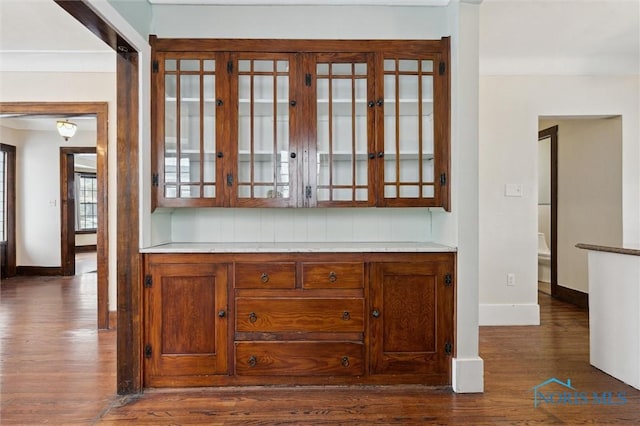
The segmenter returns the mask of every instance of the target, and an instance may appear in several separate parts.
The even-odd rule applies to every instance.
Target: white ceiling
[[[52,0],[0,0],[0,51],[69,51],[110,52],[110,48]]]
[[[479,46],[481,74],[631,74],[640,75],[640,0],[485,0],[480,7],[480,31]]]

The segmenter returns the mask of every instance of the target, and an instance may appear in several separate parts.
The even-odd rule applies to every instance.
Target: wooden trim
[[[135,52],[135,49],[108,24],[100,16],[94,12],[86,2],[82,0],[54,0],[56,3],[86,27],[100,39],[117,52]]]
[[[73,232],[77,235],[86,235],[95,234],[97,233],[97,229],[88,229],[86,230],[77,230]]]
[[[108,150],[108,104],[104,102],[0,102],[0,113],[31,114],[43,114],[47,115],[56,114],[90,114],[96,116],[97,137],[96,148],[97,160],[98,192],[101,196],[98,207],[97,251],[98,255],[97,270],[97,325],[99,329],[108,329],[108,296],[109,292],[108,259],[108,172],[107,154]]]
[[[411,54],[422,55],[426,53],[441,53],[445,47],[439,40],[334,40],[320,39],[316,40],[300,39],[202,39],[180,38],[158,38],[154,35],[150,35],[150,42],[155,50],[166,52],[220,52],[228,51],[241,52],[251,52],[308,53],[329,52],[396,52],[400,50],[409,55]]]
[[[565,302],[570,303],[582,309],[589,310],[589,297],[588,293],[583,292],[562,286],[557,286],[555,294],[552,294],[553,297],[557,299]]]
[[[117,320],[118,314],[117,316],[117,311],[109,311],[109,329],[116,329],[117,327]]]
[[[552,297],[559,298],[558,294],[559,288],[557,278],[557,246],[558,202],[558,125],[539,131],[538,137],[538,141],[546,138],[550,138],[551,156],[551,207],[551,220],[550,243],[551,256],[550,263],[550,269],[551,281],[550,285]]]
[[[75,275],[75,191],[74,157],[73,152],[69,153],[64,147],[60,147],[60,191],[61,243],[61,265],[62,275],[67,276],[71,276]]]
[[[7,152],[6,173],[6,192],[5,196],[7,200],[6,247],[6,266],[3,273],[6,278],[16,276],[16,184],[16,147],[11,145],[4,144],[0,144],[0,151]]]
[[[138,162],[139,158],[138,137],[138,57],[137,53],[129,53],[126,58],[117,54],[117,176],[117,205],[117,260],[117,312],[119,325],[117,333],[117,390],[119,394],[128,394],[142,391],[142,368],[141,363],[142,335],[141,274],[139,250],[139,189]]]
[[[97,245],[84,245],[80,246],[75,246],[75,252],[78,253],[82,253],[93,252],[97,251]]]
[[[54,267],[32,266],[17,266],[16,271],[18,276],[59,276],[63,275],[61,267]]]
[[[138,55],[136,50],[108,23],[93,11],[84,1],[62,0],[53,0],[118,53],[116,61],[117,89],[117,195],[117,274],[118,314],[120,325],[117,335],[117,390],[119,394],[136,393],[142,391],[141,348],[141,315],[139,282],[141,282],[138,238],[139,232],[139,208],[138,185],[139,180],[138,147],[139,112],[138,95]],[[102,269],[108,270],[106,251],[104,256],[100,256],[100,239],[98,239],[98,277]],[[98,217],[99,227],[106,229],[106,211]],[[106,135],[107,129],[105,120],[104,126],[98,130]],[[108,325],[109,314],[105,309],[105,321]],[[101,216],[105,222],[104,226],[101,225]],[[100,155],[97,162],[100,171]],[[103,159],[106,171],[106,155]]]

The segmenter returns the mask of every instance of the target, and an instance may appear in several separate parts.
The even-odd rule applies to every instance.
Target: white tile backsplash
[[[431,216],[426,208],[344,208],[322,209],[317,208],[275,209],[192,208],[174,209],[170,216],[171,238],[173,242],[332,242],[415,241],[431,241]],[[163,217],[158,216],[157,221],[167,222],[166,211]]]

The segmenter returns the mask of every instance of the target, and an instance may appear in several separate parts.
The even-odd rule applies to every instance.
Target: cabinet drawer
[[[326,263],[304,262],[302,265],[302,284],[304,288],[364,288],[364,264],[361,262],[346,262]]]
[[[237,375],[309,376],[350,375],[356,376],[364,374],[364,353],[363,344],[352,342],[241,342],[236,344],[235,352],[236,358],[235,366]]]
[[[235,263],[235,288],[259,288],[266,289],[270,288],[285,289],[290,289],[295,288],[295,262],[259,262],[254,263]]]
[[[364,300],[360,298],[275,298],[237,297],[236,302],[236,332],[364,332]]]

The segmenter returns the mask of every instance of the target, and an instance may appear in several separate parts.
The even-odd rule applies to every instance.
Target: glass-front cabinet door
[[[152,133],[154,140],[153,207],[439,207],[449,210],[450,127],[449,38],[438,40],[371,40],[367,41],[295,40],[200,40],[197,44],[192,40],[153,39],[152,113],[154,118]]]
[[[435,107],[435,91],[438,63],[434,58],[415,58],[400,55],[385,55],[382,60],[382,79],[379,85],[382,103],[382,111],[379,110],[377,156],[383,159],[382,163],[378,163],[379,178],[378,193],[378,206],[415,206],[438,205],[441,186],[446,185],[446,175],[440,172],[446,160],[436,149],[436,138],[443,137],[434,126],[440,112]]]
[[[311,142],[308,150],[313,157],[310,163],[315,165],[309,172],[309,186],[315,190],[307,191],[311,203],[320,206],[369,206],[375,204],[374,186],[372,180],[374,163],[370,161],[369,154],[372,153],[375,134],[373,101],[374,97],[373,72],[373,54],[316,54],[315,59],[315,101],[312,107],[315,112],[315,143]]]
[[[217,78],[220,73],[219,62],[215,56],[197,57],[187,54],[160,54],[154,71],[162,76],[155,88],[158,101],[155,106],[159,110],[155,113],[163,119],[155,123],[155,136],[159,142],[156,157],[157,171],[153,178],[153,185],[157,187],[157,204],[165,207],[194,206],[218,206],[224,204],[224,186],[220,185],[221,165],[224,155],[219,145],[219,128],[218,111],[223,104],[217,85]]]
[[[298,108],[297,101],[292,94],[291,82],[292,62],[296,55],[282,54],[251,54],[233,54],[233,67],[237,69],[231,87],[236,89],[234,102],[237,106],[237,126],[232,133],[231,139],[234,147],[235,176],[228,176],[230,186],[234,188],[231,204],[237,206],[289,207],[295,205],[297,198],[297,183],[294,172],[298,166],[298,149],[292,141],[291,125],[295,120],[295,112]]]

